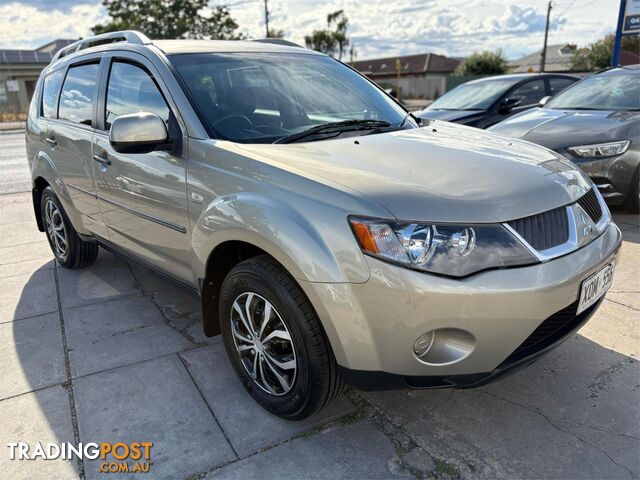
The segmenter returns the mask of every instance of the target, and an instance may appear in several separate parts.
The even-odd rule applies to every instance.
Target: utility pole
[[[545,71],[546,53],[548,36],[550,17],[552,6],[552,1],[550,0],[548,3],[545,32],[544,41],[541,57],[540,70],[541,73]]]
[[[266,34],[266,38],[269,38],[269,19],[268,4],[268,0],[264,0],[265,20]]]
[[[401,73],[401,61],[398,57],[396,60],[396,75],[397,73],[396,82],[396,97],[399,101],[401,98],[401,87],[400,83]]]

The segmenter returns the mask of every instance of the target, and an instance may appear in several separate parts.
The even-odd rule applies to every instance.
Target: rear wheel
[[[65,268],[74,269],[83,268],[95,262],[98,252],[98,247],[96,243],[82,240],[73,227],[58,198],[50,187],[45,187],[41,197],[41,213],[49,243],[56,260]]]
[[[229,272],[222,286],[219,307],[219,315],[224,343],[232,364],[248,392],[258,403],[273,414],[292,420],[303,419],[324,408],[334,401],[342,387],[342,382],[333,353],[316,314],[311,305],[298,285],[280,265],[267,256],[259,256],[240,263]]]

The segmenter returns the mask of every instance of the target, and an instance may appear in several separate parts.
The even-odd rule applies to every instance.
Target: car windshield
[[[556,109],[607,110],[640,110],[640,73],[634,74],[622,73],[611,73],[592,76],[574,85],[546,103],[545,108]]]
[[[174,54],[170,59],[185,84],[210,131],[216,137],[244,143],[272,143],[324,124],[344,122],[339,128],[309,136],[304,140],[332,138],[348,130],[369,129],[371,134],[381,126],[403,128],[416,125],[412,122],[406,122],[407,113],[383,92],[357,73],[334,59],[314,54],[236,53],[198,54]]]
[[[455,88],[432,103],[428,108],[430,110],[482,110],[487,109],[514,84],[514,80],[490,80],[463,84]]]

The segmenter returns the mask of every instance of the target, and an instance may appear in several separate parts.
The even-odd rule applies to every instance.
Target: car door
[[[109,233],[109,242],[115,247],[158,269],[190,284],[194,282],[189,263],[189,229],[186,190],[186,159],[183,155],[182,145],[186,144],[176,119],[176,108],[166,100],[171,97],[152,64],[143,56],[127,52],[109,54],[106,76],[101,89],[101,98],[98,109],[99,126],[94,135],[94,167],[98,193],[105,223]],[[116,152],[109,143],[109,132],[111,124],[118,116],[137,112],[150,112],[159,116],[166,122],[173,146],[172,151],[158,151],[142,154],[124,154]]]
[[[515,114],[533,107],[537,104],[540,99],[546,95],[546,90],[544,78],[538,77],[538,78],[525,81],[518,84],[506,92],[492,107],[491,114],[482,120],[481,124],[476,125],[481,128],[487,128]],[[507,110],[502,109],[508,99],[516,99],[520,101],[518,105]]]
[[[73,216],[80,215],[73,220],[81,222],[86,230],[98,236],[107,236],[96,195],[96,190],[92,172],[92,139],[95,123],[95,108],[101,64],[101,59],[96,56],[89,56],[69,65],[64,72],[64,78],[55,110],[49,105],[43,104],[43,114],[46,118],[46,140],[50,149],[50,154],[57,171],[65,185],[72,205],[69,214]],[[53,93],[47,91],[47,78],[45,80],[43,101]],[[51,76],[57,75],[61,75],[55,72]]]
[[[508,94],[506,97],[520,99],[520,104],[515,107],[507,114],[505,118],[536,106],[541,98],[546,97],[546,90],[544,77],[527,81],[519,85]]]

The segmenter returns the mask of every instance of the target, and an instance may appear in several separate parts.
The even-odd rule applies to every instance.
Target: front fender
[[[208,255],[219,245],[227,241],[241,241],[249,243],[267,252],[283,265],[294,278],[305,281],[340,283],[344,282],[363,283],[369,279],[369,269],[348,225],[346,215],[331,205],[314,203],[302,198],[296,206],[283,202],[275,197],[253,192],[245,192],[217,198],[204,209],[193,229],[192,244],[196,276],[204,279]],[[313,213],[313,222],[310,216],[305,211]]]

